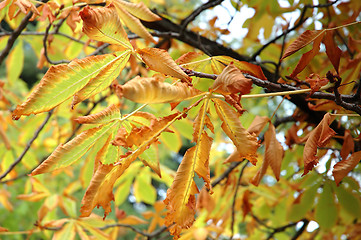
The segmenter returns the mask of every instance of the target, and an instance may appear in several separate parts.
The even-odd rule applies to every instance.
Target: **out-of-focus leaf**
[[[191,78],[185,73],[183,71],[174,61],[171,57],[168,52],[162,49],[154,48],[144,48],[142,49],[137,49],[136,51],[141,57],[148,67],[153,70],[182,80],[187,82],[191,82]]]
[[[336,223],[338,215],[337,210],[337,205],[336,207],[334,196],[332,192],[331,185],[327,183],[323,186],[323,191],[320,196],[318,200],[318,202],[315,209],[315,218],[320,227],[326,230],[328,230],[332,228]]]
[[[19,41],[10,53],[6,60],[6,67],[7,79],[8,83],[12,84],[16,81],[17,81],[23,69],[24,61],[24,54],[23,41]]]
[[[333,36],[334,31],[326,31],[325,35],[324,36],[323,42],[325,45],[326,49],[326,53],[331,62],[335,69],[338,74],[339,68],[340,59],[342,52],[337,46],[335,43]]]
[[[157,196],[156,189],[152,186],[151,181],[151,176],[149,173],[149,168],[146,168],[140,173],[135,177],[134,186],[133,184],[134,195],[136,198],[137,202],[143,202],[151,205],[155,203]]]
[[[350,189],[345,189],[343,185],[340,186],[335,188],[336,195],[339,203],[348,213],[356,218],[360,218],[361,216],[361,203],[359,195],[355,195]]]
[[[343,138],[344,142],[341,149],[340,154],[342,159],[345,160],[349,154],[350,153],[354,151],[354,140],[351,134],[350,130],[346,129],[345,132],[345,133]]]
[[[361,161],[361,151],[353,153],[349,158],[348,158],[339,162],[335,165],[333,170],[332,173],[336,183],[338,186],[341,181],[350,171],[354,169],[357,164]]]

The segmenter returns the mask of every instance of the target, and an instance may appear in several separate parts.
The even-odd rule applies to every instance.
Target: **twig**
[[[226,171],[223,172],[222,175],[221,175],[211,183],[212,187],[213,188],[219,184],[223,179],[227,178],[230,173],[238,166],[243,162],[232,162]]]
[[[16,40],[20,35],[21,33],[26,27],[29,21],[33,15],[33,12],[30,11],[23,19],[20,24],[11,34],[9,38],[6,46],[2,52],[0,54],[0,66],[4,60],[9,53]]]
[[[303,219],[302,222],[303,222],[303,226],[298,230],[292,238],[292,240],[294,240],[298,239],[299,236],[302,235],[302,234],[306,229],[309,223],[309,220],[307,219]]]
[[[191,14],[181,21],[181,28],[180,35],[182,35],[184,31],[190,22],[191,22],[200,14],[204,11],[215,6],[219,5],[224,0],[209,0],[209,1],[203,4],[192,12]]]
[[[334,1],[326,4],[310,5],[305,5],[303,9],[302,10],[301,15],[299,19],[300,19],[293,27],[285,31],[281,34],[271,40],[265,44],[257,51],[252,55],[251,59],[254,60],[255,60],[258,55],[260,55],[261,52],[271,44],[275,42],[282,37],[298,28],[299,27],[308,19],[306,17],[305,19],[305,14],[308,8],[315,8],[328,7],[333,5],[339,1],[337,0]]]
[[[43,41],[44,55],[48,62],[51,64],[55,65],[64,63],[68,63],[71,62],[67,60],[53,61],[49,58],[47,48],[47,40],[49,33],[49,31],[52,25],[52,23],[49,23],[49,24],[46,29],[44,34]]]
[[[238,190],[243,173],[245,169],[249,162],[250,161],[246,161],[246,162],[242,168],[240,172],[236,186],[235,192],[233,197],[232,208],[231,213],[232,211],[231,220],[231,235],[230,240],[234,239],[233,238],[234,232],[235,212],[235,206]]]
[[[47,116],[43,122],[35,132],[32,138],[30,139],[25,148],[21,154],[9,167],[0,177],[0,180],[7,176],[15,167],[15,166],[21,162],[23,158],[30,148],[30,147],[32,144],[37,138],[39,134],[45,126],[48,121],[50,118],[53,112],[54,111],[49,111]]]

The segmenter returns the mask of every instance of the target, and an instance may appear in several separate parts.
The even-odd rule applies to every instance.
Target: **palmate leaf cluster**
[[[243,236],[256,239],[278,236],[282,240],[301,233],[310,237],[327,237],[356,236],[360,225],[361,209],[360,184],[357,179],[361,154],[359,143],[359,87],[354,83],[359,67],[359,40],[360,34],[349,35],[347,50],[339,47],[335,32],[359,26],[357,20],[318,30],[306,30],[288,43],[283,43],[274,80],[269,76],[273,69],[249,59],[239,60],[226,54],[213,56],[205,48],[203,53],[176,41],[172,56],[163,41],[153,37],[145,27],[165,20],[148,9],[145,4],[116,0],[98,3],[90,1],[60,5],[51,1],[37,7],[30,1],[4,1],[0,7],[8,12],[4,18],[14,22],[19,14],[30,14],[42,24],[49,22],[48,27],[38,28],[46,31],[42,44],[32,48],[41,48],[38,67],[44,66],[52,54],[56,57],[73,56],[71,60],[50,66],[38,84],[29,92],[17,82],[20,75],[15,66],[15,59],[24,58],[22,50],[27,40],[24,34],[6,60],[7,80],[0,82],[1,109],[15,109],[2,111],[0,130],[4,160],[1,164],[3,186],[0,190],[0,203],[9,214],[17,207],[10,201],[15,193],[18,204],[33,203],[37,210],[32,210],[34,226],[15,228],[13,222],[0,229],[3,235],[18,236],[16,231],[23,230],[25,234],[63,239],[120,239],[131,232],[138,238],[158,238],[167,232],[175,239],[200,239]],[[73,42],[62,54],[52,40],[62,29],[56,27],[58,22],[67,22],[66,30],[74,36],[70,38]],[[127,208],[121,209],[132,198],[151,207],[140,216]],[[34,132],[34,126],[40,126],[21,158],[14,159],[23,148],[13,145],[17,137],[21,143]],[[282,107],[286,98],[299,107],[283,123],[277,115],[289,112]],[[293,96],[307,93],[304,102],[316,118],[295,103]],[[283,96],[276,109],[269,110],[262,99]],[[16,192],[12,186],[17,177],[26,183],[22,192]],[[163,160],[181,151],[182,146],[186,146],[179,162]],[[20,162],[28,173],[20,177],[18,170],[12,169]],[[317,222],[318,230],[304,232],[309,222]],[[327,64],[327,71],[316,71],[314,64]],[[281,72],[281,63],[289,60],[288,69]],[[324,173],[314,169],[326,161]],[[215,18],[210,21],[211,31],[223,31],[214,27]],[[249,31],[246,39],[255,40],[254,31]],[[275,9],[269,9],[271,18],[280,13]],[[85,42],[74,40],[76,36],[90,39]],[[266,50],[260,57],[274,54]],[[249,28],[257,28],[256,23],[250,22]],[[351,120],[347,125],[341,117]],[[128,35],[127,29],[138,36]],[[260,93],[260,87],[264,88],[267,93]],[[325,50],[324,55],[320,49],[321,43]],[[213,35],[205,30],[202,35]],[[264,38],[269,33],[264,28]]]

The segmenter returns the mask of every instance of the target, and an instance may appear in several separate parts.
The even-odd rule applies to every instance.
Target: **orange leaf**
[[[340,59],[342,52],[337,46],[335,43],[333,36],[334,36],[333,33],[335,31],[326,31],[323,41],[323,42],[325,45],[326,49],[326,53],[331,62],[335,69],[338,74]]]
[[[250,212],[252,212],[251,209],[253,205],[254,204],[250,203],[250,193],[252,193],[248,190],[250,189],[246,189],[243,195],[242,200],[242,205],[243,219],[244,219],[246,215]]]
[[[321,36],[324,31],[318,30],[308,30],[303,33],[289,46],[287,48],[281,59],[282,60],[287,57],[293,54],[306,46],[313,41]]]
[[[191,79],[187,74],[186,75],[183,71],[174,61],[171,57],[168,52],[162,49],[152,48],[145,48],[143,49],[137,49],[136,51],[142,58],[149,68],[153,70],[177,78],[190,83]]]
[[[126,157],[122,159],[120,164],[116,166],[112,164],[108,165],[104,165],[99,163],[98,167],[92,178],[90,183],[82,200],[82,206],[80,210],[81,214],[80,218],[81,217],[89,217],[94,207],[102,206],[104,210],[104,219],[111,211],[111,201],[114,200],[114,196],[112,192],[115,181],[120,177],[123,173],[136,158],[137,156],[133,157]]]
[[[167,192],[167,196],[164,202],[168,211],[165,219],[165,223],[167,226],[171,225],[169,228],[170,233],[177,239],[182,229],[190,227],[194,221],[196,202],[195,196],[198,192],[198,189],[193,179],[196,173],[205,180],[209,182],[209,173],[208,160],[212,142],[212,138],[209,137],[206,132],[203,132],[200,140],[199,140],[197,145],[187,150],[179,167],[172,185]]]
[[[261,167],[255,176],[255,177],[250,180],[251,183],[257,186],[258,186],[268,167],[270,165],[277,180],[278,182],[280,175],[281,163],[282,163],[284,152],[282,145],[277,141],[276,136],[275,127],[270,123],[268,129],[265,134],[265,154],[263,162]]]
[[[349,154],[350,153],[354,151],[354,141],[352,136],[350,130],[346,129],[345,132],[343,139],[344,140],[340,153],[342,159],[345,160],[346,158]]]
[[[326,85],[329,81],[327,78],[319,78],[321,77],[317,74],[312,73],[310,76],[305,79],[305,81],[309,83],[311,88],[311,92],[308,94],[312,95],[315,92],[319,90],[321,87]]]
[[[224,95],[240,93],[241,95],[248,94],[250,91],[252,87],[252,80],[244,77],[244,76],[238,68],[234,66],[235,65],[231,62],[222,72],[217,78],[214,82],[210,89],[216,92]]]
[[[148,8],[143,2],[135,3],[128,2],[120,0],[112,0],[113,3],[121,5],[123,7],[129,12],[136,17],[145,21],[152,22],[161,20],[161,18],[148,9]]]
[[[354,153],[351,156],[345,160],[343,160],[339,162],[335,165],[332,173],[334,178],[337,185],[338,186],[340,182],[350,171],[354,169],[357,164],[361,161],[361,151],[359,151]]]
[[[120,45],[128,49],[133,49],[129,41],[126,33],[118,17],[115,7],[112,4],[107,7],[94,9],[87,6],[79,13],[83,21],[83,32],[87,35],[92,39],[99,41]]]
[[[304,54],[302,56],[296,67],[291,74],[290,77],[293,78],[305,68],[314,57],[315,55],[319,53],[320,47],[321,42],[324,35],[325,34],[319,34],[315,40],[314,39],[313,47],[311,50]]]
[[[242,125],[239,119],[239,114],[235,110],[222,100],[217,99],[213,99],[216,109],[218,115],[223,122],[221,127],[227,135],[233,142],[236,147],[239,154],[241,158],[246,158],[254,164],[257,162],[257,151],[259,144],[255,135],[248,132],[246,130]]]
[[[97,113],[85,116],[78,117],[73,120],[80,124],[104,124],[116,119],[118,119],[121,117],[120,114],[119,109],[114,103],[103,110]]]
[[[316,128],[312,130],[305,144],[303,155],[304,161],[304,172],[302,176],[303,176],[313,169],[312,168],[318,163],[318,157],[316,156],[317,152],[317,147],[324,147],[328,142],[336,133],[336,132],[328,126],[333,122],[333,117],[331,117],[330,113],[326,113],[321,121]]]
[[[199,137],[199,131],[203,131],[203,126],[200,125],[204,124],[209,129],[210,129],[213,134],[214,132],[214,127],[207,113],[203,112],[205,111],[205,104],[203,104],[200,109],[198,114],[194,121],[193,126],[193,132],[192,136],[193,136],[192,142],[197,142],[197,138]]]
[[[270,119],[268,117],[262,116],[262,117],[257,115],[250,125],[247,130],[250,134],[255,134],[257,136],[259,135],[268,122],[270,122]]]
[[[116,85],[116,92],[119,97],[125,96],[124,97],[135,102],[142,103],[164,103],[179,102],[187,99],[197,95],[201,92],[185,83],[178,83],[174,85],[164,82],[159,81],[157,78],[145,78],[137,76],[137,77],[129,81],[123,85]]]
[[[129,29],[136,34],[144,39],[153,43],[157,43],[152,36],[146,29],[142,24],[139,19],[135,17],[127,11],[123,9],[123,7],[117,1],[113,1],[114,4],[118,13],[118,15]]]

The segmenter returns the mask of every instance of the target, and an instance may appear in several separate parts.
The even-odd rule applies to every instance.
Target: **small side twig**
[[[231,164],[226,171],[223,172],[222,175],[221,175],[211,183],[212,187],[213,188],[219,184],[223,179],[227,178],[230,173],[238,166],[243,162],[232,162]]]
[[[234,239],[233,238],[234,232],[235,212],[235,205],[238,192],[238,189],[240,185],[240,183],[243,173],[249,162],[250,161],[246,161],[246,162],[242,168],[240,172],[236,186],[235,192],[233,197],[232,208],[231,213],[232,211],[231,220],[231,235],[230,240]]]
[[[49,111],[47,116],[43,122],[35,132],[33,136],[28,142],[22,153],[20,155],[9,167],[0,177],[0,180],[6,177],[16,166],[16,165],[20,163],[30,148],[32,144],[37,138],[39,135],[39,134],[45,126],[46,124],[49,120],[53,112],[54,111]]]
[[[49,31],[52,26],[52,22],[51,24],[50,22],[46,29],[44,35],[43,39],[43,43],[44,55],[47,61],[51,64],[55,65],[64,63],[68,63],[71,62],[67,60],[53,61],[51,60],[48,55],[47,40],[49,35]]]

